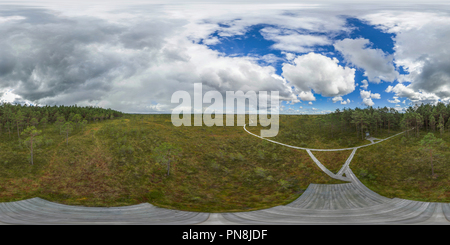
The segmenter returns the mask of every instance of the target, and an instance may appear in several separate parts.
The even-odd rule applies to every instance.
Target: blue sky
[[[265,39],[260,30],[266,27],[277,27],[260,24],[250,26],[244,34],[230,37],[222,37],[216,32],[210,36],[215,37],[221,42],[216,44],[206,45],[211,49],[216,50],[227,56],[239,57],[242,56],[252,56],[259,57],[271,54],[281,59],[273,63],[268,63],[263,60],[257,61],[262,65],[271,65],[276,68],[276,74],[282,76],[282,65],[285,61],[285,56],[281,50],[271,48],[276,42]],[[351,32],[342,32],[337,35],[332,37],[332,41],[342,40],[347,38],[354,39],[363,38],[370,40],[370,47],[374,49],[380,49],[386,54],[394,54],[394,42],[395,34],[384,32],[375,26],[356,18],[344,16],[346,23]],[[321,111],[333,111],[337,109],[361,107],[367,107],[367,104],[362,103],[360,92],[361,87],[357,86],[354,92],[347,94],[343,99],[350,99],[350,103],[344,105],[339,103],[333,103],[331,97],[325,97],[319,94],[315,95],[316,99],[311,106],[307,103],[297,103],[293,105],[287,102],[284,102],[285,109],[292,108],[294,112],[300,111],[306,113],[312,112],[299,108],[308,109],[316,108]],[[339,61],[339,65],[355,67],[355,82],[360,85],[364,85],[360,82],[368,79],[364,74],[364,69],[357,67],[346,61],[340,52],[335,49],[333,45],[322,45],[313,47],[315,53],[323,54],[328,57],[336,57]],[[389,95],[385,91],[388,85],[387,83],[382,83],[378,84],[370,84],[370,92],[380,94],[382,98],[389,98]],[[387,99],[378,99],[373,107],[393,107],[393,103],[389,103]],[[326,33],[314,32],[299,29],[299,33],[326,35]],[[410,101],[406,98],[402,100],[402,105],[409,105]],[[409,74],[402,69],[396,67],[400,74]],[[310,52],[292,52],[296,55],[304,55]],[[231,26],[218,23],[221,27],[226,28]],[[396,79],[393,83],[397,83]]]
[[[61,5],[51,1],[19,1],[12,5],[5,2],[0,5],[0,102],[45,105],[62,105],[99,106],[131,113],[169,113],[178,105],[170,100],[175,91],[187,91],[192,97],[194,83],[203,83],[203,92],[217,91],[225,97],[226,91],[279,91],[282,113],[326,113],[339,109],[371,106],[378,107],[391,107],[403,112],[410,105],[424,103],[450,102],[450,7],[439,3],[421,4],[387,3],[371,5],[349,1],[307,2],[288,1],[283,4],[257,4],[251,1],[241,3],[199,2],[180,2],[149,4],[136,1],[117,1],[110,5],[105,2],[67,2]]]

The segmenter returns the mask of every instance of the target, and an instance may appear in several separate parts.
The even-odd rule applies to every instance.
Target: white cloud
[[[216,37],[212,37],[208,39],[204,39],[203,42],[204,44],[209,45],[215,45],[220,43],[219,39]]]
[[[412,102],[416,104],[426,103],[430,103],[434,104],[438,102],[440,99],[436,94],[432,93],[428,93],[421,90],[417,91],[417,92],[412,88],[412,84],[406,86],[400,83],[395,86],[389,86],[386,90],[386,92],[391,92],[395,93],[395,97],[392,98],[397,98],[401,97],[404,98],[408,98]],[[400,103],[399,99],[396,103]]]
[[[291,60],[295,59],[296,55],[292,53],[282,51],[281,53],[285,55],[287,60],[289,61],[293,61]]]
[[[362,88],[365,89],[369,88],[368,87],[368,81],[366,80],[364,80],[360,82],[364,85],[359,86]]]
[[[332,59],[322,55],[314,53],[311,53],[294,58],[294,64],[284,64],[282,68],[282,75],[293,85],[300,91],[307,91],[314,90],[314,93],[317,93],[327,97],[332,97],[345,95],[354,91],[355,87],[354,76],[355,78],[355,69],[339,66],[336,58]]]
[[[386,88],[385,92],[390,93],[394,87],[390,85]]]
[[[285,60],[273,54],[267,54],[263,56],[260,59],[266,63],[271,65],[275,64],[280,61],[281,61]]]
[[[395,52],[394,54],[395,62],[398,67],[402,66],[409,74],[401,77],[400,82],[411,82],[411,84],[404,86],[397,85],[395,90],[396,96],[409,98],[415,103],[434,103],[438,100],[444,101],[450,99],[450,55],[450,46],[448,45],[450,38],[450,15],[442,9],[436,9],[423,6],[423,9],[415,9],[409,10],[405,9],[401,11],[391,10],[380,11],[363,16],[364,19],[386,32],[395,34],[394,38],[395,44]],[[387,91],[391,91],[395,87],[388,87]]]
[[[314,103],[310,102],[307,104],[311,105]]]
[[[388,102],[391,103],[398,103],[401,101],[397,99],[399,98],[396,96],[393,97],[394,100],[389,100],[388,98]]]
[[[20,16],[16,15],[18,16],[10,16],[6,17],[0,16],[0,24],[4,24],[3,23],[16,21],[26,19],[24,16]]]
[[[344,99],[342,97],[338,96],[333,98],[332,99],[333,103],[336,103],[337,101],[341,101]]]
[[[381,95],[378,93],[374,93],[370,95],[371,98],[376,99],[381,99]]]
[[[346,61],[352,64],[365,70],[364,76],[368,77],[368,81],[375,83],[380,83],[382,80],[390,82],[394,81],[398,75],[398,73],[395,69],[393,65],[393,56],[385,54],[382,50],[378,49],[373,49],[369,48],[371,43],[368,39],[358,38],[360,39],[346,39],[337,41],[334,45],[335,49],[342,53]]]
[[[343,100],[345,101],[341,101],[341,104],[345,105],[350,103],[350,99],[345,100],[347,101]]]
[[[299,95],[298,96],[301,100],[308,101],[315,101],[316,99],[311,91],[301,91]]]
[[[371,93],[371,91],[360,90],[360,95],[363,100],[363,102],[362,103],[367,106],[372,106],[374,105],[374,101],[373,103],[372,99],[379,99],[381,98],[380,94],[376,93]]]
[[[120,8],[110,5],[100,8],[82,9],[87,5],[75,5],[71,8],[51,4],[52,11],[37,8],[8,12],[9,17],[0,17],[0,33],[3,39],[0,43],[0,89],[13,89],[19,99],[55,104],[101,105],[128,112],[147,112],[151,110],[168,110],[176,105],[170,105],[170,95],[177,90],[192,91],[192,83],[203,82],[205,90],[217,90],[221,92],[228,90],[280,91],[282,99],[294,103],[299,101],[297,97],[315,97],[312,92],[334,98],[341,97],[354,91],[354,69],[339,66],[337,61],[322,55],[310,54],[296,57],[295,52],[319,51],[315,45],[331,44],[330,37],[341,31],[348,32],[343,15],[361,18],[394,35],[394,56],[387,55],[379,50],[368,47],[369,42],[365,39],[345,40],[335,44],[352,64],[364,69],[371,83],[378,79],[393,80],[392,61],[412,74],[396,76],[406,85],[389,86],[385,92],[393,92],[399,99],[402,95],[415,103],[422,102],[450,101],[450,45],[450,18],[447,12],[427,6],[415,7],[417,11],[411,11],[411,6],[394,11],[364,6],[356,7],[307,4],[281,5],[227,4],[143,5],[138,8],[128,8],[130,4],[122,4]],[[293,64],[283,64],[283,74],[289,83],[282,77],[276,75],[273,67],[258,64],[254,57],[226,57],[222,53],[211,50],[204,44],[212,45],[221,42],[224,37],[245,38],[251,27],[259,24],[267,25],[260,33],[276,43],[271,47],[283,51],[286,60]],[[268,55],[260,58],[269,65],[279,61],[274,56]],[[369,94],[367,104],[380,95]],[[361,89],[367,90],[369,84],[362,82]],[[292,91],[291,86],[298,90]]]
[[[331,44],[331,40],[329,40],[327,36],[323,36],[308,35],[300,34],[295,31],[289,30],[284,30],[276,29],[271,27],[267,27],[260,30],[261,33],[265,39],[277,42],[271,46],[271,48],[284,51],[303,53],[313,51],[313,47],[317,45],[327,45]]]
[[[97,17],[76,17],[48,12],[41,17],[50,19],[24,25],[11,21],[7,21],[9,28],[0,28],[2,39],[0,46],[0,71],[2,78],[0,89],[13,89],[17,96],[23,99],[51,105],[58,104],[99,105],[126,112],[140,112],[163,111],[168,112],[177,105],[170,103],[171,95],[178,90],[188,91],[192,97],[194,83],[203,83],[205,92],[209,90],[217,90],[224,95],[226,91],[280,91],[280,100],[299,102],[297,97],[282,77],[275,74],[275,68],[258,64],[253,57],[226,57],[222,54],[192,40],[202,39],[206,42],[214,43],[218,40],[209,36],[218,25],[195,23],[190,18],[185,19],[161,13],[123,16],[119,24],[116,17],[111,20]],[[33,9],[23,14],[33,16],[43,10]],[[275,61],[273,54],[261,57],[267,62]],[[20,35],[11,35],[5,34],[10,30],[20,30]]]

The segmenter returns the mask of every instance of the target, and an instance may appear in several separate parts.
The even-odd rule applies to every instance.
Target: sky
[[[286,1],[279,3],[272,1],[243,1],[239,2],[185,1],[37,1],[0,1],[0,101],[32,105],[64,105],[95,106],[117,110],[127,113],[169,113],[180,104],[170,102],[175,91],[187,91],[194,99],[194,83],[201,83],[203,94],[209,91],[217,91],[225,97],[227,91],[278,91],[280,103],[279,112],[283,114],[322,114],[345,108],[392,107],[401,112],[411,105],[425,103],[450,102],[450,5],[442,1],[427,2],[389,1],[372,3],[353,1]],[[204,110],[211,104],[203,103]]]

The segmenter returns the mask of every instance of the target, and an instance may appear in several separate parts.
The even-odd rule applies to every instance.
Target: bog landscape
[[[450,8],[445,1],[349,1],[339,0],[295,1],[291,0],[197,1],[86,1],[17,0],[0,2],[0,224],[208,224],[217,225],[258,224],[450,224]],[[195,229],[185,229],[187,240],[195,236]]]
[[[168,115],[148,115],[128,114],[108,109],[72,106],[38,107],[3,104],[0,108],[1,141],[0,146],[0,202],[16,201],[37,197],[62,204],[98,207],[110,207],[132,205],[148,202],[159,207],[189,211],[212,212],[225,212],[257,210],[287,204],[298,198],[310,184],[338,184],[347,182],[331,178],[318,167],[304,150],[293,149],[266,141],[248,134],[242,127],[228,126],[174,127]],[[385,108],[346,109],[326,115],[280,115],[280,130],[278,136],[269,139],[295,146],[322,149],[331,149],[353,147],[371,143],[366,138],[366,132],[370,132],[370,136],[381,139],[400,133],[404,133],[369,147],[359,149],[351,162],[351,169],[364,185],[383,196],[430,202],[450,202],[450,193],[448,189],[450,177],[448,141],[450,137],[450,108],[442,103],[435,106],[427,105],[411,108],[404,114]],[[335,152],[314,152],[315,157],[332,172],[337,172],[352,152],[348,150]],[[247,129],[257,135],[262,127],[249,127],[247,121]]]

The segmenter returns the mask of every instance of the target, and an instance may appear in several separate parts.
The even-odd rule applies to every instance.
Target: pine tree
[[[33,164],[33,152],[34,148],[42,142],[42,136],[37,136],[39,135],[43,132],[39,130],[38,130],[33,126],[29,127],[27,127],[22,133],[22,135],[27,136],[28,136],[23,143],[25,145],[30,149],[30,160],[32,166]]]
[[[72,133],[73,127],[72,122],[69,121],[65,123],[63,127],[63,131],[66,135],[66,143],[68,146],[68,136],[71,131]]]
[[[435,127],[436,123],[434,115],[430,115],[429,119],[429,123],[431,128],[433,131],[433,132],[435,131]]]

